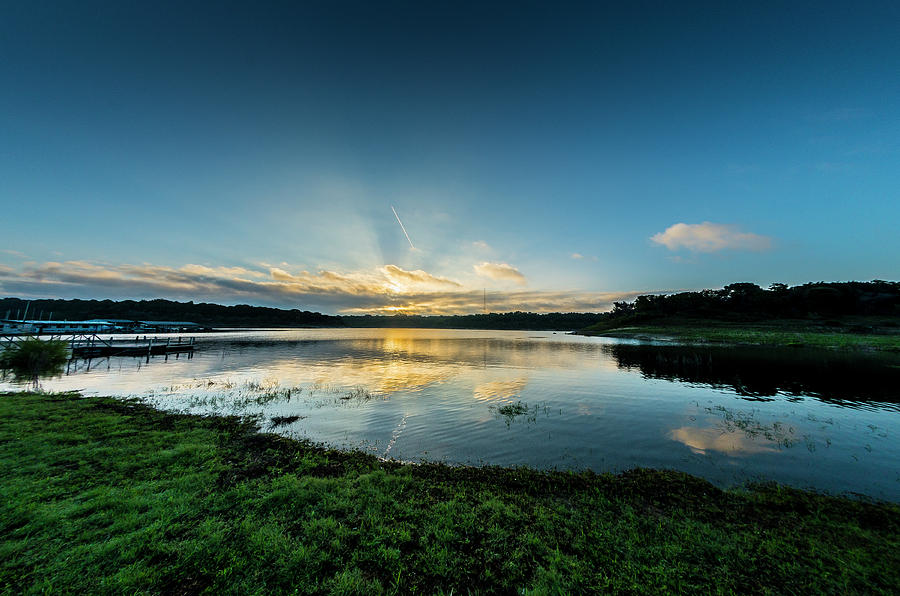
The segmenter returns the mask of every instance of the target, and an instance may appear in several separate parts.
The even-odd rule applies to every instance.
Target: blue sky
[[[197,3],[85,2],[22,2],[5,8],[0,34],[0,295],[30,297],[167,298],[285,306],[332,312],[478,312],[486,288],[492,310],[606,310],[611,300],[646,292],[718,287],[736,281],[801,283],[814,280],[895,279],[900,268],[900,6],[893,2],[669,3],[423,3],[417,2]],[[394,205],[416,249],[411,248],[390,207]]]

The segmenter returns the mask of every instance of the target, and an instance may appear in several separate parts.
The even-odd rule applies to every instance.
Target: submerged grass
[[[501,417],[505,420],[507,427],[511,426],[515,420],[520,419],[528,423],[533,424],[537,422],[538,415],[542,412],[545,416],[549,416],[550,408],[545,405],[530,405],[520,401],[498,405],[493,405],[489,406],[490,411]]]
[[[166,413],[134,402],[72,395],[0,394],[0,592],[162,593],[511,593],[612,592],[635,593],[891,593],[900,585],[900,506],[836,498],[772,485],[724,492],[697,478],[676,472],[636,470],[615,476],[516,469],[402,465],[355,452],[338,452],[259,432],[254,423],[232,417],[207,417]]]

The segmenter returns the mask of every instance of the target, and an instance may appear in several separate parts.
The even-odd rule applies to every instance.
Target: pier
[[[104,338],[96,334],[58,334],[43,336],[12,334],[0,335],[0,349],[8,348],[21,341],[32,338],[48,339],[68,342],[72,358],[88,359],[92,358],[116,356],[129,356],[138,357],[176,353],[192,353],[195,347],[195,337],[164,338],[143,336],[128,337]]]

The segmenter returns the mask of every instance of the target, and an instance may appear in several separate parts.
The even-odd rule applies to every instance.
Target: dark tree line
[[[0,316],[22,317],[28,303],[28,318],[32,319],[52,317],[56,320],[107,319],[190,321],[209,327],[282,327],[303,326],[402,327],[481,329],[577,330],[600,321],[603,316],[598,313],[552,313],[544,314],[517,312],[446,316],[395,315],[333,316],[315,312],[243,305],[227,306],[205,303],[181,302],[160,299],[135,301],[45,299],[28,301],[16,298],[0,299]]]
[[[631,303],[616,302],[612,311],[603,316],[610,322],[640,321],[673,316],[688,318],[734,320],[757,320],[761,319],[860,316],[900,316],[900,282],[875,281],[869,282],[819,282],[790,287],[779,282],[765,289],[751,283],[733,283],[719,290],[707,290],[666,295],[641,295]]]
[[[5,317],[9,310],[11,317],[22,316],[28,303],[28,318],[49,317],[51,313],[54,320],[110,319],[188,321],[211,327],[320,326],[342,326],[341,317],[328,315],[316,312],[244,305],[226,306],[207,303],[179,302],[161,299],[136,301],[130,300],[119,301],[105,300],[61,300],[55,299],[27,301],[15,298],[0,299],[0,317]]]

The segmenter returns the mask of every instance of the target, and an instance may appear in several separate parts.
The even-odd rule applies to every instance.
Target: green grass
[[[877,329],[873,332],[858,332],[852,327],[836,326],[832,327],[794,321],[775,321],[768,323],[744,323],[736,322],[677,320],[662,319],[618,327],[605,322],[582,330],[582,334],[626,338],[667,339],[693,343],[719,343],[726,344],[810,347],[834,349],[900,351],[900,332],[894,328]]]
[[[167,414],[139,404],[103,398],[22,394],[0,395],[0,592],[160,593],[514,593],[548,594],[598,592],[647,593],[892,593],[900,583],[900,506],[829,497],[772,485],[725,492],[698,478],[672,472],[637,470],[618,475],[547,473],[524,469],[477,468],[387,463],[357,452],[341,453],[258,432],[253,423],[232,418]]]

